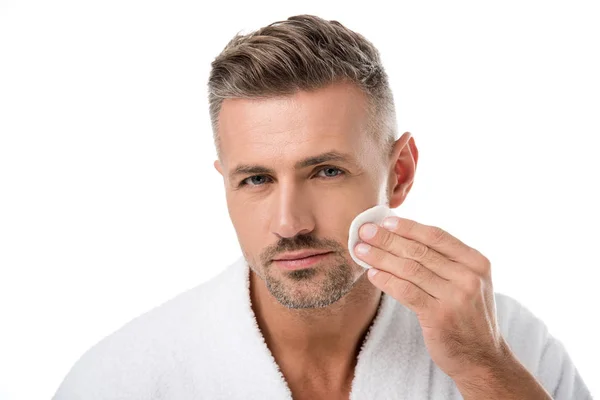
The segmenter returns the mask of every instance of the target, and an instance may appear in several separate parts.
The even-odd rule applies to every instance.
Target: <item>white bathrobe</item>
[[[115,400],[119,399],[156,400],[164,399],[181,400],[269,400],[292,399],[288,386],[262,336],[250,305],[249,288],[249,267],[241,257],[218,276],[178,296],[138,317],[88,350],[73,366],[55,395],[54,400]],[[351,390],[350,400],[463,399],[453,381],[432,361],[424,344],[420,326],[414,313],[390,296],[383,294],[380,308],[360,351]],[[550,336],[543,322],[512,298],[496,293],[497,318],[503,335],[518,358],[556,400],[592,399],[589,392],[560,341]]]

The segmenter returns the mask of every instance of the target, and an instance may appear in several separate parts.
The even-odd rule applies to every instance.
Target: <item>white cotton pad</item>
[[[370,222],[375,224],[381,226],[384,219],[389,216],[395,216],[394,212],[388,207],[384,205],[378,205],[362,212],[355,217],[350,226],[349,230],[348,249],[353,260],[364,268],[369,269],[372,267],[355,255],[354,248],[361,240],[358,232],[360,227],[364,224]]]

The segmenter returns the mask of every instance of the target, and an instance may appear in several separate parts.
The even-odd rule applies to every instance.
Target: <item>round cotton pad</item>
[[[370,222],[375,224],[381,226],[384,219],[389,216],[395,216],[394,212],[388,207],[384,205],[380,205],[373,207],[366,210],[357,215],[352,222],[349,229],[349,233],[348,246],[349,252],[353,260],[364,268],[369,269],[371,268],[371,266],[357,257],[354,251],[355,246],[361,241],[358,232],[359,228],[364,224]]]

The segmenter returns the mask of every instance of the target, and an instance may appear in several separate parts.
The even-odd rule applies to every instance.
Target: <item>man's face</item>
[[[349,255],[347,246],[349,225],[356,215],[367,208],[386,202],[386,182],[388,166],[369,131],[366,96],[354,85],[343,83],[310,92],[302,92],[286,97],[263,99],[227,99],[223,103],[219,118],[222,156],[222,164],[215,162],[215,168],[223,175],[229,213],[244,255],[250,267],[265,283],[271,294],[283,305],[290,308],[309,308],[326,307],[347,294],[364,271]],[[284,253],[304,250],[331,251],[322,260],[308,268],[290,271],[282,268],[273,259]],[[314,160],[303,165],[297,164],[310,158],[334,152],[347,159]],[[235,173],[239,166],[250,167],[265,167],[265,171],[258,169]]]

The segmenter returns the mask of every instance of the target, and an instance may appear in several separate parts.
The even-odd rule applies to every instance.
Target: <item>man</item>
[[[92,348],[76,363],[57,392],[55,399],[214,399],[585,399],[592,398],[561,343],[550,335],[543,323],[512,298],[493,292],[489,259],[443,230],[399,217],[388,218],[384,227],[365,223],[360,229],[361,245],[348,250],[348,229],[355,216],[376,205],[400,207],[413,185],[419,152],[409,132],[397,139],[393,97],[377,51],[365,38],[334,21],[303,15],[273,24],[245,36],[236,36],[213,62],[209,83],[210,112],[218,158],[214,165],[223,178],[229,212],[244,256],[217,277],[140,316]],[[349,251],[373,267],[369,272],[352,260]]]

